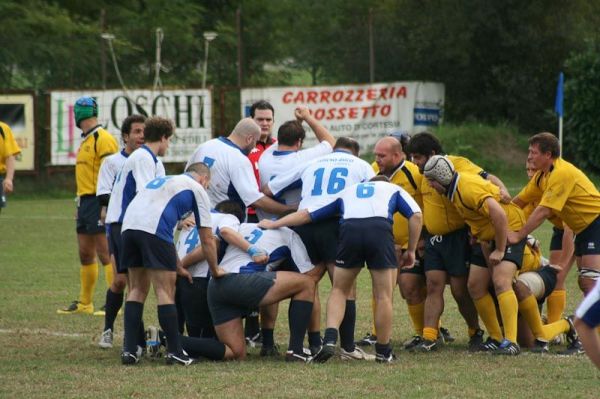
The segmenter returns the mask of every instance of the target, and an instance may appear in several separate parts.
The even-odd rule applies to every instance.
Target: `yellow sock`
[[[375,321],[376,303],[374,296],[373,295],[371,299],[372,311],[372,328],[371,333],[373,336],[377,336],[377,334],[374,319]]]
[[[503,323],[505,338],[514,343],[517,343],[517,329],[518,307],[518,301],[513,290],[510,290],[503,292],[497,296],[500,311]]]
[[[112,264],[111,263],[103,265],[105,280],[108,289],[111,285],[113,281],[114,277]]]
[[[439,330],[437,328],[425,327],[423,329],[423,338],[427,340],[434,341],[436,341],[438,337],[438,332]]]
[[[526,299],[518,303],[518,309],[521,314],[525,319],[533,334],[535,338],[539,338],[546,339],[544,332],[544,326],[540,316],[537,301],[533,295],[529,295]]]
[[[425,302],[419,304],[413,305],[407,304],[408,310],[414,329],[416,335],[422,336],[424,325],[424,308]]]
[[[547,324],[543,326],[544,338],[545,340],[549,341],[553,339],[558,335],[564,333],[568,332],[570,328],[570,324],[564,319],[558,321],[553,323]]]
[[[498,341],[501,341],[503,337],[498,320],[496,313],[496,308],[493,299],[489,293],[484,296],[478,299],[474,299],[474,303],[478,313],[484,324],[490,337]]]
[[[560,320],[566,307],[566,290],[555,290],[546,298],[547,304],[547,317],[548,323],[552,323]]]
[[[96,263],[86,265],[81,265],[80,272],[80,281],[81,285],[80,290],[79,300],[82,304],[86,305],[91,304],[96,282],[98,278],[98,264]]]

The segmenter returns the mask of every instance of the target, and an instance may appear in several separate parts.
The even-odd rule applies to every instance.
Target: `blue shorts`
[[[340,226],[339,219],[336,217],[300,226],[294,228],[295,232],[299,235],[305,246],[310,259],[313,264],[317,264],[323,262],[333,262],[336,258],[336,251]]]
[[[595,328],[600,325],[600,280],[597,280],[595,286],[588,294],[584,299],[579,306],[576,311],[576,316],[587,324],[590,328]]]
[[[336,267],[349,268],[363,267],[366,262],[368,269],[376,269],[397,268],[397,260],[395,252],[394,240],[392,228],[392,224],[388,219],[379,217],[373,217],[362,219],[352,219],[344,220],[340,227],[340,231],[339,240],[337,246]]]
[[[101,234],[105,232],[105,228],[100,219],[101,208],[96,195],[84,195],[79,198],[79,205],[77,209],[77,215],[76,230],[78,234],[90,235]]]
[[[111,255],[114,255],[115,263],[116,268],[117,272],[122,274],[127,273],[127,269],[122,267],[121,265],[122,241],[121,229],[122,225],[121,223],[112,223],[107,226],[109,250]]]
[[[174,244],[163,240],[152,234],[143,231],[135,230],[125,230],[122,234],[122,239],[121,268],[126,269],[137,267],[142,267],[150,269],[158,269],[176,272],[177,256]]]

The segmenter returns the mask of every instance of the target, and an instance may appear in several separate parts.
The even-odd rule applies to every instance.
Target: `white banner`
[[[34,108],[34,96],[31,94],[2,94],[0,97],[0,121],[4,122],[10,127],[15,139],[21,150],[20,154],[16,156],[16,161],[15,170],[22,170],[31,171],[35,170],[35,131]]]
[[[280,125],[288,120],[294,119],[294,108],[299,105],[309,106],[313,115],[336,137],[349,136],[358,140],[363,148],[373,146],[379,137],[395,132],[412,134],[424,130],[428,127],[437,125],[442,122],[444,103],[444,85],[440,83],[422,82],[395,82],[360,85],[256,88],[242,89],[241,94],[242,116],[249,116],[250,107],[255,101],[265,100],[271,103],[275,110],[275,121],[273,132],[274,137]],[[308,135],[305,144],[312,145],[315,141],[314,136]]]
[[[98,103],[99,121],[120,143],[120,128],[124,119],[130,114],[155,115],[169,118],[174,121],[176,128],[167,153],[163,158],[163,162],[186,162],[194,150],[199,144],[212,138],[211,103],[211,91],[196,89],[151,91],[151,90],[128,90],[128,96],[121,90],[91,91],[51,91],[51,165],[74,165],[81,138],[81,130],[76,127],[73,112],[74,103],[79,97],[86,96],[94,97]]]

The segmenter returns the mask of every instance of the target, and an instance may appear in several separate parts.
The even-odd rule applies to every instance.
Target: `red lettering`
[[[311,103],[316,104],[317,102],[318,92],[314,91],[309,91],[307,96],[306,103],[309,104]]]
[[[400,87],[398,92],[397,94],[397,98],[400,97],[406,98],[407,96],[407,91],[406,86],[401,86],[403,87]]]
[[[321,108],[320,108],[316,110],[315,109],[314,115],[315,119],[320,120],[322,120],[325,115],[325,110]]]
[[[293,101],[297,104],[300,103],[304,103],[304,93],[301,91],[297,93]]]
[[[387,104],[381,107],[381,115],[384,116],[388,116],[390,114],[391,110],[391,105]]]
[[[353,100],[353,98],[354,90],[350,89],[346,91],[346,95],[345,100],[347,102],[352,102]]]
[[[328,110],[326,120],[331,120],[335,118],[335,114],[336,108],[332,108]]]
[[[371,88],[372,89],[368,89],[367,94],[367,99],[370,100],[375,100],[377,98],[376,95],[376,90]]]
[[[390,92],[389,97],[390,99],[394,98],[395,88],[393,85],[390,89],[391,89]]]
[[[334,102],[338,102],[342,101],[344,93],[343,91],[339,91],[339,90],[334,92],[332,97]]]
[[[340,120],[345,118],[346,110],[348,108],[340,108],[338,112],[338,114],[336,119]]]
[[[328,90],[324,90],[326,91],[322,91],[321,94],[320,102],[323,103],[329,103],[329,98],[331,94]]]
[[[388,88],[386,87],[384,87],[380,89],[380,99],[384,99],[383,100],[387,99],[387,92]]]
[[[358,115],[358,108],[356,107],[351,107],[350,109],[349,107],[349,112],[348,117],[352,119],[356,119]]]
[[[283,103],[286,104],[290,103],[291,102],[291,98],[293,94],[292,92],[285,92],[283,96]]]
[[[363,101],[364,89],[359,89],[357,92],[357,96],[356,101],[358,102]]]

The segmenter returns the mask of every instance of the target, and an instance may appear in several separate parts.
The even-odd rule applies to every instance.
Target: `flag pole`
[[[563,72],[560,72],[557,86],[555,104],[555,111],[558,117],[558,131],[560,157],[563,153],[563,106],[564,94],[563,90],[564,80],[564,76]]]

